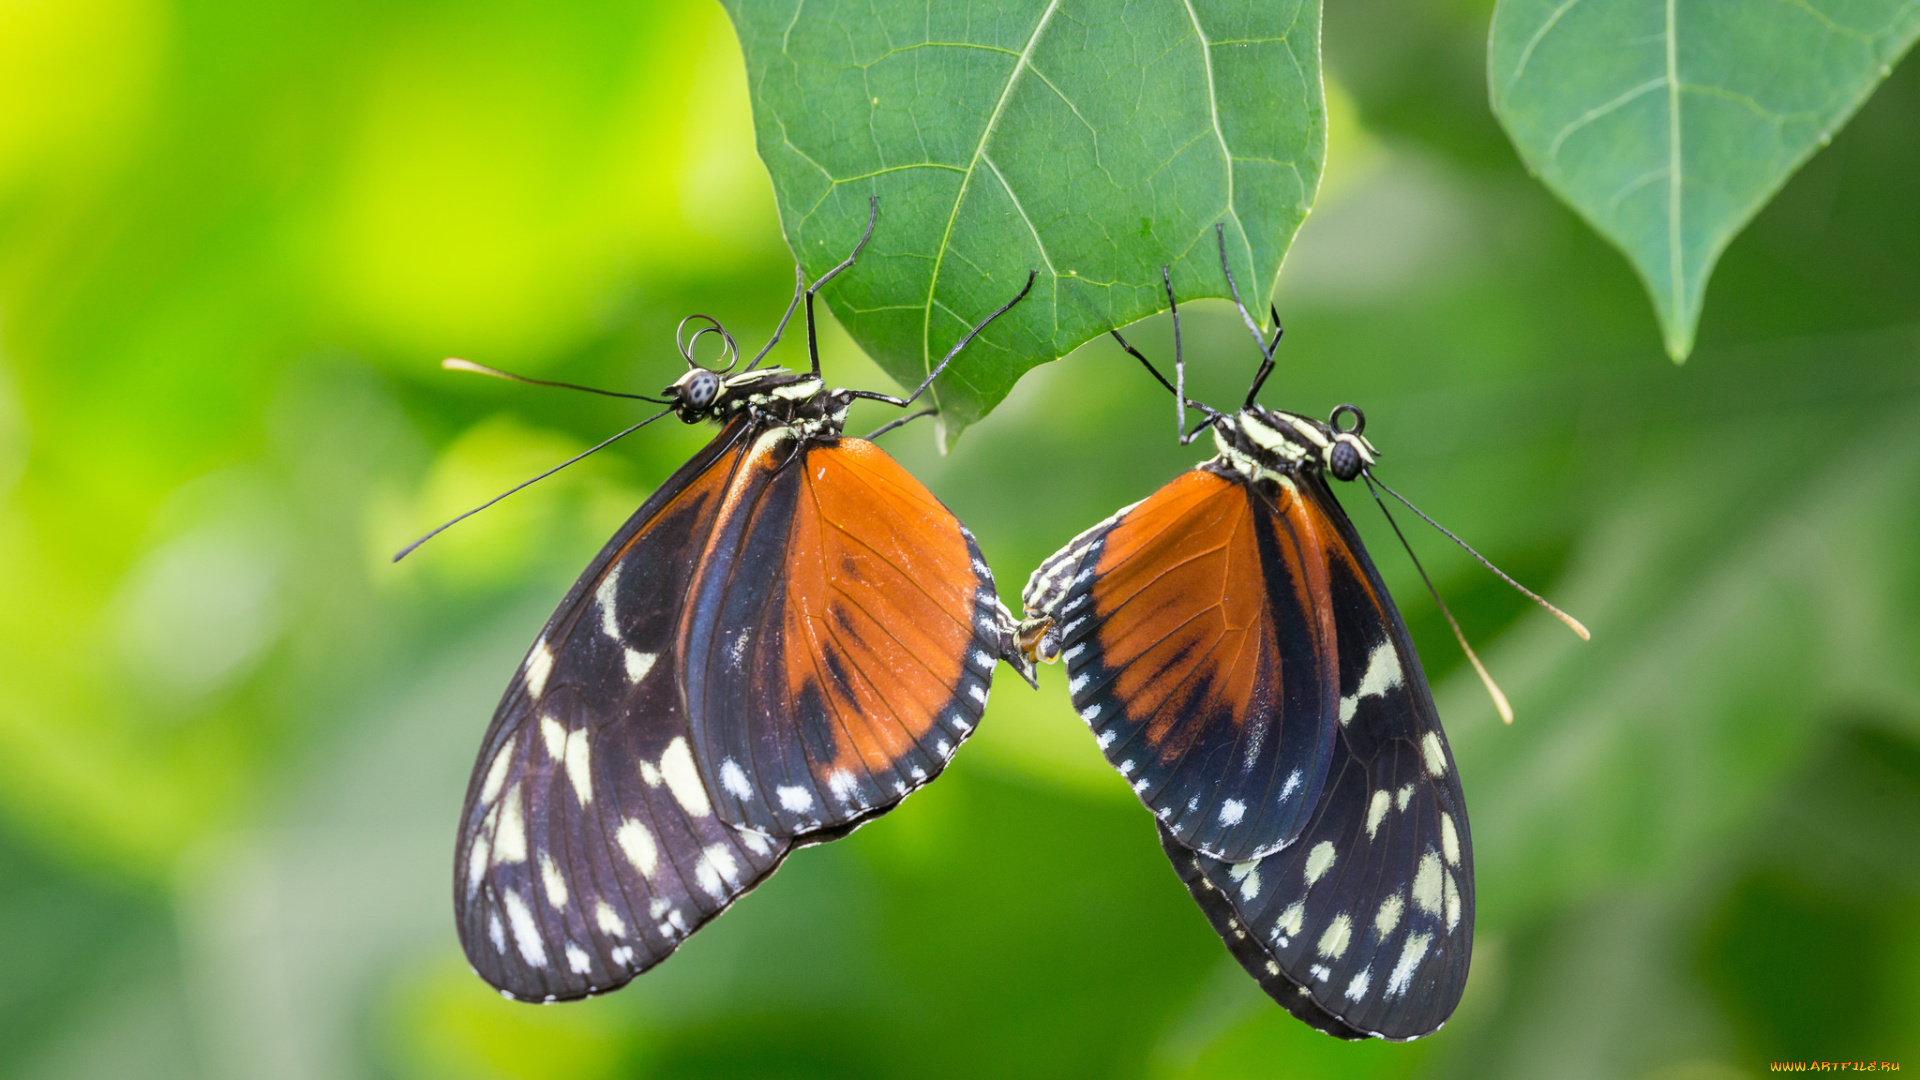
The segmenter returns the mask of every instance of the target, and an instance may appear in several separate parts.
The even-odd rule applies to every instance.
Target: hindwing
[[[938,500],[879,448],[859,438],[814,443],[775,428],[759,436],[728,493],[692,587],[681,643],[694,749],[703,775],[713,778],[717,813],[728,822],[772,836],[794,836],[859,820],[885,810],[936,776],[978,723],[1011,623],[973,538]]]
[[[1305,826],[1326,777],[1338,711],[1335,617],[1326,548],[1338,540],[1327,523],[1292,498],[1202,468],[1186,472],[1148,498],[1083,534],[1036,571],[1025,592],[1027,614],[1051,616],[1059,633],[1074,707],[1095,733],[1102,751],[1181,844],[1233,862],[1260,857],[1292,841]]]

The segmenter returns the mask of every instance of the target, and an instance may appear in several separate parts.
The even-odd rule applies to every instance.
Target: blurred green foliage
[[[1480,862],[1480,947],[1466,1001],[1446,1031],[1413,1046],[1339,1044],[1287,1018],[1237,970],[1158,853],[1149,819],[1100,759],[1051,671],[1037,694],[1005,677],[979,736],[942,781],[848,841],[805,852],[664,966],[613,997],[547,1010],[505,1003],[463,969],[449,916],[451,832],[478,738],[518,655],[595,546],[704,436],[656,427],[474,519],[394,568],[387,554],[437,519],[613,432],[631,413],[612,402],[440,373],[442,355],[645,391],[673,377],[673,324],[707,310],[748,340],[770,330],[792,283],[765,173],[754,157],[741,56],[717,5],[350,5],[80,0],[0,5],[0,735],[0,1075],[11,1077],[1404,1076],[1694,1078],[1751,1076],[1776,1057],[1920,1061],[1920,224],[1920,69],[1906,65],[1727,251],[1690,365],[1669,366],[1628,267],[1524,173],[1485,107],[1485,6],[1352,0],[1326,12],[1332,112],[1327,193],[1290,254],[1279,297],[1290,330],[1268,400],[1318,414],[1347,399],[1365,405],[1389,481],[1593,627],[1583,646],[1429,533],[1413,537],[1520,713],[1503,729],[1376,516],[1351,505],[1423,649],[1466,783]],[[1038,370],[944,459],[923,427],[888,436],[891,448],[970,524],[1009,587],[1066,538],[1186,467],[1164,394],[1107,344]],[[1250,342],[1217,307],[1186,319],[1199,396],[1228,402],[1252,370]],[[827,335],[828,375],[847,386],[888,385],[842,334]],[[1151,356],[1171,353],[1158,320],[1135,336]]]

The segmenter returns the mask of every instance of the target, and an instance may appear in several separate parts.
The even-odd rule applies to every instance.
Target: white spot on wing
[[[1229,826],[1237,825],[1243,820],[1245,812],[1245,804],[1239,800],[1230,799],[1223,801],[1220,812],[1219,820],[1222,825]]]
[[[631,648],[625,648],[624,661],[629,684],[636,684],[648,674],[658,659],[658,653],[644,653]]]
[[[505,931],[498,912],[489,912],[488,924],[489,934],[497,952],[504,953],[506,948]]]
[[[1350,982],[1344,995],[1350,1000],[1357,1001],[1364,997],[1370,987],[1370,969],[1362,969]]]
[[[514,743],[510,740],[499,750],[489,768],[479,799],[482,804],[491,803],[503,787],[505,779],[509,771],[513,755]]]
[[[1304,868],[1305,881],[1309,888],[1318,882],[1335,864],[1337,856],[1334,846],[1330,841],[1320,841],[1308,854]]]
[[[517,782],[509,787],[502,800],[500,824],[494,838],[492,849],[492,860],[495,865],[519,863],[527,860],[527,837],[520,795],[522,786]]]
[[[1378,828],[1389,808],[1391,801],[1391,794],[1383,788],[1374,792],[1371,798],[1366,823],[1366,830],[1370,841],[1376,837]]]
[[[775,794],[783,809],[792,813],[804,813],[812,810],[814,803],[813,795],[805,788],[798,786],[781,786],[776,788]]]
[[[1432,939],[1429,933],[1412,933],[1404,944],[1398,960],[1389,977],[1385,992],[1388,997],[1404,994],[1409,987],[1411,978],[1415,970],[1428,951]]]
[[[1387,897],[1381,904],[1376,914],[1375,925],[1378,935],[1383,939],[1396,929],[1404,912],[1405,902],[1399,893],[1395,892]]]
[[[467,897],[471,898],[475,896],[484,878],[491,850],[487,836],[483,833],[475,837],[469,851],[468,868]],[[497,817],[497,809],[487,816],[483,823],[483,830],[488,829]]]
[[[986,705],[988,694],[986,687],[978,683],[975,683],[969,686],[968,691],[969,696],[978,704],[982,706]]]
[[[1348,915],[1342,914],[1335,917],[1321,936],[1317,948],[1321,956],[1334,959],[1342,958],[1349,945],[1351,938],[1351,920]]]
[[[1437,733],[1429,730],[1422,739],[1422,748],[1426,766],[1429,772],[1437,778],[1446,774],[1446,758]]]
[[[546,894],[551,906],[558,910],[564,910],[569,900],[569,891],[564,877],[550,856],[544,852],[540,855],[541,875]]]
[[[1116,730],[1110,729],[1098,735],[1097,742],[1098,748],[1104,751],[1114,742],[1117,734]]]
[[[643,760],[639,764],[639,771],[642,779],[650,787],[657,788],[663,783],[663,778],[659,770],[650,762]]]
[[[1458,866],[1460,862],[1460,846],[1455,826],[1450,814],[1443,811],[1440,816],[1440,828],[1443,853],[1449,865]]]
[[[566,730],[553,716],[541,716],[539,729],[548,758],[557,762],[562,760],[565,752]]]
[[[591,804],[593,797],[589,747],[587,730],[583,727],[569,731],[565,742],[564,755],[565,769],[580,805],[585,807]]]
[[[519,951],[527,964],[536,968],[544,968],[547,963],[547,955],[530,908],[517,892],[505,891],[502,895],[508,917]]]
[[[636,819],[628,818],[623,821],[616,832],[616,841],[627,858],[647,879],[651,880],[657,868],[659,851],[656,840],[645,824]]]
[[[609,955],[613,963],[622,968],[630,966],[633,960],[634,954],[632,948],[625,946],[619,946],[612,950]]]
[[[615,563],[596,591],[596,598],[600,611],[602,632],[610,638],[618,641],[621,637],[617,621],[615,606],[617,585],[620,574],[620,563]]]
[[[1461,897],[1452,874],[1448,873],[1445,877],[1445,903],[1447,923],[1447,927],[1450,932],[1457,927],[1462,913],[1461,902]]]
[[[716,899],[723,899],[727,894],[726,885],[736,882],[738,878],[738,866],[731,852],[726,846],[717,844],[703,849],[694,866],[695,878],[700,887]]]
[[[1069,680],[1069,690],[1070,694],[1076,695],[1081,692],[1090,680],[1091,675],[1084,672]]]
[[[711,807],[685,736],[675,736],[661,756],[660,772],[675,799],[689,815],[696,817],[711,816]]]
[[[615,937],[624,937],[628,933],[625,924],[613,907],[603,899],[595,901],[595,920],[598,927],[603,933]]]
[[[743,802],[751,800],[753,791],[743,770],[735,760],[729,757],[723,760],[720,770],[722,784],[725,789]]]
[[[1439,856],[1430,849],[1420,858],[1412,886],[1413,899],[1421,910],[1429,914],[1436,914],[1440,912],[1443,900],[1442,870]]]
[[[1415,787],[1411,782],[1398,789],[1395,795],[1395,805],[1397,810],[1401,812],[1406,811]]]
[[[1301,771],[1296,769],[1290,773],[1285,782],[1279,797],[1279,802],[1283,804],[1291,798],[1301,785],[1303,777]]]
[[[1296,902],[1283,911],[1276,922],[1275,929],[1276,935],[1297,936],[1302,930],[1305,910],[1303,902]]]
[[[587,952],[575,944],[567,943],[565,947],[565,952],[570,970],[576,974],[587,974],[591,969],[591,958]]]
[[[526,663],[526,685],[529,696],[536,700],[542,696],[553,667],[554,656],[542,637],[536,643]]]
[[[825,778],[830,793],[843,803],[851,801],[857,788],[857,781],[849,770],[841,769],[829,773]]]
[[[1241,883],[1240,893],[1244,900],[1256,899],[1262,887],[1261,877],[1258,871],[1259,861],[1255,860],[1231,865],[1229,872],[1232,879]]]
[[[1354,694],[1340,699],[1339,720],[1343,726],[1354,717],[1361,700],[1370,696],[1382,696],[1403,684],[1404,676],[1396,651],[1390,640],[1381,642],[1370,654],[1367,668]]]

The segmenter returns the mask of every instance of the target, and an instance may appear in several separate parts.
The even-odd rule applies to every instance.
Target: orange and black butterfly
[[[1013,657],[1012,622],[971,533],[923,486],[870,441],[841,435],[849,405],[859,397],[908,406],[972,337],[1026,293],[987,317],[909,397],[827,388],[820,376],[813,315],[814,295],[853,255],[811,287],[798,287],[787,317],[804,299],[811,372],[749,366],[738,375],[699,366],[684,343],[689,370],[663,392],[668,413],[721,424],[718,435],[650,496],[584,571],[535,641],[497,708],[472,773],[458,835],[454,897],[459,936],[474,970],[509,998],[533,1001],[572,999],[616,989],[669,955],[685,938],[770,874],[794,848],[842,837],[937,776],[980,719],[997,659]]]
[[[1258,405],[1254,398],[1272,366],[1272,347],[1241,308],[1264,358],[1242,409],[1229,415],[1189,401],[1115,332],[1115,338],[1174,393],[1180,406],[1202,409],[1206,418],[1183,442],[1211,429],[1218,455],[1078,536],[1035,571],[1025,589],[1021,643],[1031,659],[1065,659],[1072,702],[1106,756],[1155,816],[1165,852],[1230,951],[1271,996],[1311,1026],[1343,1038],[1413,1039],[1434,1031],[1450,1016],[1465,985],[1472,944],[1474,893],[1472,849],[1462,788],[1418,657],[1391,597],[1326,480],[1368,477],[1376,458],[1359,409],[1342,405],[1327,422]]]

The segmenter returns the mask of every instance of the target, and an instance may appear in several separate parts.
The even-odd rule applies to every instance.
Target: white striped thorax
[[[674,403],[676,413],[685,423],[728,419],[748,409],[774,423],[783,423],[795,429],[801,437],[812,440],[829,440],[840,436],[853,397],[845,390],[829,390],[819,376],[778,367],[755,369],[730,376],[696,365],[662,392]]]
[[[1219,454],[1210,465],[1252,481],[1268,480],[1283,486],[1291,486],[1290,476],[1306,469],[1324,470],[1340,480],[1350,481],[1375,463],[1378,452],[1363,435],[1364,416],[1352,405],[1341,405],[1327,423],[1301,415],[1254,405],[1231,416],[1222,416],[1211,426]],[[1352,428],[1338,427],[1338,421],[1349,414],[1353,420]]]

